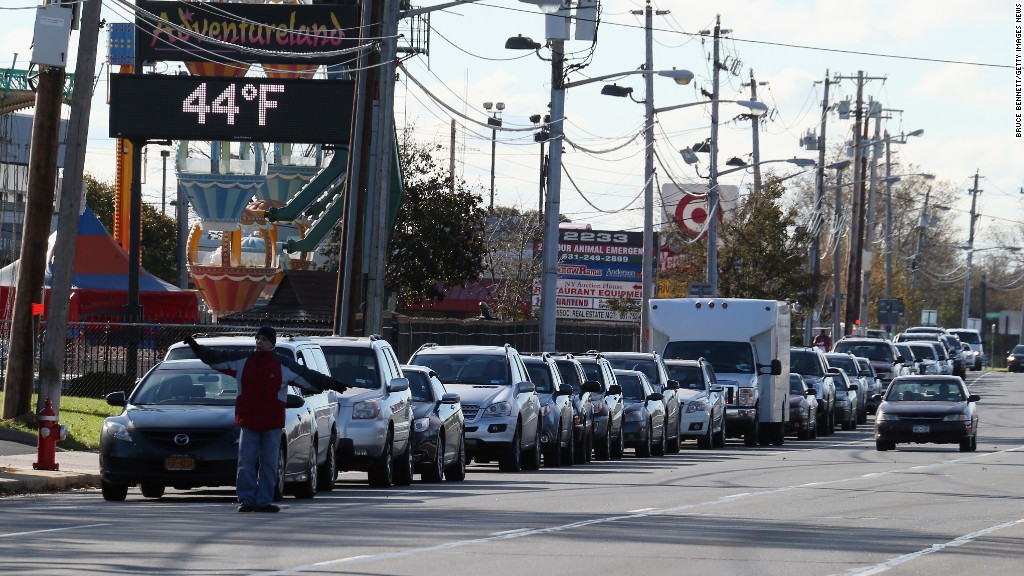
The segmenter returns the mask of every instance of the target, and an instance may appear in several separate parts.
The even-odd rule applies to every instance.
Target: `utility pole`
[[[869,316],[869,303],[870,283],[873,261],[874,244],[875,214],[876,210],[875,203],[877,183],[877,173],[878,161],[880,156],[879,143],[881,126],[882,106],[879,101],[870,101],[869,106],[869,119],[872,115],[875,121],[874,134],[872,141],[872,157],[870,163],[869,191],[866,214],[866,223],[864,234],[862,275],[860,308],[859,315],[863,328],[867,328]]]
[[[754,114],[749,114],[752,124],[752,146],[753,154],[752,159],[754,190],[755,195],[760,194],[762,187],[762,176],[760,164],[759,137],[759,125],[760,119],[758,115]],[[750,82],[743,85],[750,87],[752,101],[757,101],[757,87],[759,83],[755,79],[754,72],[751,67],[750,74]],[[767,82],[761,82],[760,85],[767,85]]]
[[[862,247],[863,191],[864,172],[861,165],[862,148],[862,138],[861,133],[863,114],[862,110],[864,75],[863,71],[858,71],[857,78],[857,90],[855,114],[854,139],[854,188],[851,193],[853,204],[851,224],[851,247],[849,257],[847,284],[847,301],[845,317],[845,334],[851,334],[857,317],[859,299],[860,265],[860,255]]]
[[[549,150],[547,193],[545,199],[541,291],[541,321],[540,340],[541,352],[556,352],[556,322],[557,266],[559,251],[559,230],[561,167],[564,129],[564,39],[549,39],[552,53],[550,145]]]
[[[720,209],[719,204],[718,173],[717,167],[718,155],[718,137],[719,91],[719,74],[722,67],[720,60],[720,40],[721,34],[720,15],[716,15],[716,22],[713,33],[713,78],[711,105],[710,166],[708,201],[708,225],[707,230],[708,238],[706,278],[709,284],[712,298],[718,298],[717,223]]]
[[[892,216],[891,165],[891,138],[887,131],[884,133],[885,151],[885,174],[886,200],[885,245],[885,291],[886,297],[891,298],[892,294],[893,262],[892,264],[892,228],[893,220]]]
[[[450,192],[454,194],[456,186],[455,164],[456,156],[456,123],[454,118],[451,119],[450,140],[450,156],[449,160],[450,176]]]
[[[820,242],[823,218],[822,211],[825,177],[824,179],[826,146],[826,133],[827,117],[829,109],[829,93],[830,83],[828,70],[826,70],[823,93],[820,132],[817,141],[818,157],[813,218],[814,235],[809,253],[810,274],[815,280],[815,296],[819,295],[818,284],[816,280],[820,272]],[[806,316],[803,342],[805,346],[811,346],[815,319],[813,311]],[[838,244],[834,250],[838,255]],[[838,285],[835,297],[838,299]],[[751,83],[753,86],[754,82],[752,75]],[[755,118],[755,134],[757,124]]]
[[[37,62],[39,70],[28,171],[28,183],[20,255],[20,265],[11,325],[10,344],[5,376],[3,411],[3,418],[7,419],[28,414],[30,410],[34,371],[33,360],[36,339],[33,304],[40,306],[44,303],[44,277],[50,222],[53,210],[59,143],[60,109],[62,101],[65,76],[65,67]],[[71,10],[66,9],[67,19],[65,23],[70,34]]]
[[[912,273],[911,290],[916,290],[917,279],[921,262],[921,256],[924,239],[925,231],[928,226],[928,208],[931,186],[929,184],[926,194],[924,203],[921,214],[919,225],[919,230],[914,258],[912,264]]]
[[[78,235],[78,222],[83,200],[82,188],[93,92],[92,79],[95,73],[102,0],[85,0],[82,10],[76,74],[80,80],[74,86],[67,134],[57,233],[54,249],[55,254],[74,254]],[[51,399],[53,411],[59,412],[66,344],[64,336],[67,332],[74,257],[54,258],[49,309],[47,316],[47,336],[43,343],[40,367],[40,391],[36,407],[41,410],[47,397]]]
[[[979,182],[979,174],[976,169],[973,188],[969,191],[972,195],[972,201],[970,213],[969,236],[967,247],[967,262],[961,328],[967,328],[969,314],[972,274],[972,262],[974,249],[975,223],[978,216],[976,214],[976,206],[977,196],[982,191],[978,188]]]

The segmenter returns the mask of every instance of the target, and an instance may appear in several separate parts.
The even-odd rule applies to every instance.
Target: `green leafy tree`
[[[142,243],[141,247],[142,265],[150,274],[167,281],[174,281],[177,277],[176,251],[177,247],[177,225],[175,219],[161,213],[152,206],[143,203],[142,212]],[[84,176],[87,189],[86,202],[109,232],[113,232],[113,221],[116,199],[115,187],[112,183],[100,182],[88,174]]]

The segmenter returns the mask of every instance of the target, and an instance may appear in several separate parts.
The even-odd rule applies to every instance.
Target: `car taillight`
[[[748,407],[754,405],[754,388],[740,388],[738,391],[738,398],[737,405],[742,406]]]

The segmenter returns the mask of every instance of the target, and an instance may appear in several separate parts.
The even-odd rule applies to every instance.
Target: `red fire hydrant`
[[[52,406],[50,398],[46,398],[44,408],[37,416],[38,425],[37,454],[38,462],[33,464],[33,468],[39,470],[59,470],[59,466],[55,461],[56,443],[66,437],[66,427],[58,425],[58,417]]]

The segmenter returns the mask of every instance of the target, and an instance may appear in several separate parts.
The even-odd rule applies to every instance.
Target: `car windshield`
[[[905,361],[912,362],[916,360],[917,356],[914,352],[914,348],[906,344],[898,344],[896,346],[901,355],[904,356]]]
[[[631,374],[617,374],[617,381],[621,387],[622,391],[622,395],[624,399],[634,401],[641,401],[644,399],[643,388],[638,376]]]
[[[840,375],[835,375],[833,379],[834,384],[837,391],[849,391],[847,379]]]
[[[196,359],[197,357],[189,346],[182,346],[168,350],[165,360],[173,360]],[[239,351],[254,350],[254,344],[248,344],[246,345],[227,345],[207,346],[210,348],[220,351]]]
[[[834,351],[867,358],[871,360],[891,363],[895,361],[895,357],[889,344],[882,342],[845,342],[841,341],[836,344]]]
[[[335,379],[345,383],[349,387],[371,389],[379,389],[381,385],[377,364],[376,355],[372,349],[363,347],[351,347],[339,345],[322,345],[323,349],[331,375]]]
[[[579,394],[581,387],[581,383],[579,380],[579,375],[573,362],[566,360],[556,360],[556,364],[563,382],[572,387],[574,393]]]
[[[669,374],[669,378],[679,381],[680,388],[694,390],[704,390],[705,388],[701,370],[698,366],[678,365],[667,364],[666,366]]]
[[[802,378],[800,375],[791,374],[790,379],[790,393],[800,395],[804,394],[805,388]]]
[[[420,354],[415,357],[413,363],[430,367],[437,373],[440,380],[446,384],[503,385],[511,385],[511,379],[508,364],[503,355],[489,354],[454,354],[438,353],[436,354]]]
[[[537,394],[549,394],[554,392],[554,384],[552,374],[548,365],[543,362],[526,362],[525,365],[531,380],[535,385]]]
[[[857,375],[859,371],[854,361],[851,357],[844,355],[840,356],[834,355],[827,355],[827,359],[830,366],[841,368],[849,375]]]
[[[651,358],[635,358],[627,357],[619,358],[611,357],[609,360],[614,368],[618,369],[638,371],[644,373],[652,384],[659,382],[657,367],[655,361]]]
[[[703,357],[711,363],[716,373],[721,374],[753,374],[755,370],[751,345],[745,342],[701,341],[686,341],[684,342],[671,342],[665,347],[664,359],[671,359],[695,360]]]
[[[892,383],[886,395],[886,401],[919,401],[964,402],[966,396],[959,382],[951,380],[940,379],[924,380],[907,379],[901,381],[897,380]]]
[[[952,333],[958,336],[961,342],[972,344],[982,344],[979,333],[975,331],[963,330],[965,331],[953,331]]]
[[[859,358],[854,360],[856,360],[859,370],[858,374],[868,376],[872,376],[872,370],[871,366],[867,360],[862,358]]]
[[[1016,345],[1011,353],[1014,354],[1024,354],[1024,345]]]
[[[412,401],[417,402],[434,402],[431,385],[430,384],[429,377],[426,373],[414,370],[407,370],[402,373],[409,381],[409,386]]]
[[[931,342],[929,343],[933,348],[936,352],[937,357],[941,360],[945,360],[949,359],[946,348],[942,343],[935,341],[937,342]]]
[[[921,360],[928,359],[933,361],[938,359],[935,349],[926,344],[920,344],[918,345],[910,345],[909,348],[913,351],[915,358]]]
[[[587,380],[592,380],[604,384],[604,380],[601,368],[599,364],[595,362],[592,363],[581,361],[582,366]]]
[[[192,405],[215,406],[233,406],[238,393],[238,386],[235,378],[210,369],[190,370],[156,370],[149,372],[132,395],[131,403],[137,405]]]
[[[805,376],[822,376],[825,374],[820,362],[816,353],[812,352],[791,350],[790,357],[790,371],[798,373]]]

